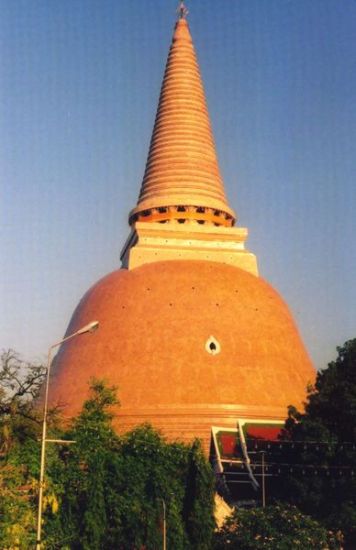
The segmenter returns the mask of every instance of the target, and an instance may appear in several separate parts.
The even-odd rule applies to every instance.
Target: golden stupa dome
[[[288,308],[274,289],[262,279],[232,266],[211,262],[179,260],[153,263],[130,270],[121,269],[106,276],[90,289],[78,305],[68,328],[68,333],[74,332],[93,318],[100,319],[100,327],[95,335],[85,335],[63,345],[56,361],[51,387],[51,402],[66,404],[65,414],[71,416],[78,412],[88,392],[88,382],[91,377],[102,377],[118,387],[118,395],[121,402],[116,423],[119,430],[126,430],[142,422],[149,421],[173,438],[190,439],[196,435],[208,441],[212,424],[235,426],[237,417],[262,418],[284,418],[289,404],[300,407],[305,397],[306,385],[314,379],[315,374]]]
[[[64,404],[64,415],[71,416],[77,413],[88,393],[88,383],[91,377],[104,378],[111,384],[117,385],[121,405],[117,410],[117,430],[125,431],[142,422],[150,422],[171,438],[190,439],[200,436],[208,449],[211,425],[235,427],[239,418],[283,420],[290,404],[300,407],[305,397],[307,383],[314,381],[315,373],[288,309],[276,291],[259,276],[255,257],[244,248],[248,230],[232,227],[236,217],[227,202],[219,169],[200,75],[187,22],[183,16],[176,24],[163,82],[145,173],[137,205],[130,214],[131,233],[122,252],[123,268],[106,276],[90,289],[78,305],[66,333],[71,334],[93,319],[100,321],[100,328],[94,336],[84,335],[62,344],[54,365],[50,391],[51,404]]]

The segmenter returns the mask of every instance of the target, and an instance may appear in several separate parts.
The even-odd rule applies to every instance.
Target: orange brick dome
[[[132,270],[120,269],[106,276],[89,290],[78,305],[68,328],[68,335],[93,319],[98,319],[100,327],[96,333],[71,340],[62,346],[56,360],[50,391],[50,402],[65,404],[64,414],[71,416],[77,412],[86,396],[90,377],[105,377],[110,384],[117,385],[121,406],[118,410],[117,425],[119,430],[125,430],[147,420],[164,431],[168,436],[188,439],[195,435],[208,440],[211,425],[235,425],[237,417],[270,418],[284,418],[288,404],[300,406],[304,399],[307,383],[313,381],[315,374],[288,308],[274,289],[262,279],[233,266],[211,262],[178,260],[148,264]]]

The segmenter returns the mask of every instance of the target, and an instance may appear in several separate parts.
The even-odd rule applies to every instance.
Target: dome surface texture
[[[91,377],[104,378],[118,387],[118,396],[121,402],[116,421],[118,429],[123,431],[147,420],[173,438],[190,439],[195,435],[208,441],[211,425],[236,425],[236,418],[242,416],[256,418],[285,418],[287,405],[302,406],[308,382],[314,381],[315,374],[288,308],[274,289],[262,279],[238,268],[214,262],[177,260],[149,264],[130,270],[120,269],[104,277],[85,294],[73,315],[66,334],[72,333],[94,318],[100,320],[100,328],[95,334],[82,336],[63,344],[56,359],[50,391],[51,403],[65,405],[64,415],[71,416],[78,412],[88,393],[88,382]]]

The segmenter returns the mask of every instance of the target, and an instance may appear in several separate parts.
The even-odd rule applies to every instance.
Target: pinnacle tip
[[[180,0],[177,10],[176,9],[178,16],[178,21],[181,20],[186,20],[187,16],[189,12],[185,5],[183,0]]]

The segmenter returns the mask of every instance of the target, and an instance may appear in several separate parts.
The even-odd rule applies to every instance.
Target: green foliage
[[[189,458],[188,474],[186,482],[186,490],[183,509],[183,515],[191,544],[193,548],[201,550],[208,550],[211,546],[211,538],[215,525],[213,517],[211,513],[207,513],[207,508],[210,512],[214,506],[213,496],[214,494],[214,479],[211,468],[207,463],[201,449],[200,443],[197,439],[192,446]]]
[[[29,438],[24,442],[17,442],[13,443],[7,455],[2,457],[0,464],[0,548],[27,550],[35,545],[38,498],[38,483],[40,467],[40,442],[36,439]],[[43,504],[44,519],[47,530],[46,535],[46,542],[49,549],[53,541],[61,540],[63,536],[58,512],[61,495],[63,491],[57,480],[57,472],[63,468],[58,455],[58,449],[54,446],[48,445],[46,456],[47,471],[51,471],[51,476],[46,475],[46,486]]]
[[[108,483],[108,499],[110,515],[116,517],[116,523],[111,523],[107,547],[128,548],[139,548],[144,545],[150,548],[159,548],[163,537],[160,528],[163,515],[163,498],[167,508],[168,539],[172,547],[179,549],[189,547],[184,527],[182,523],[181,510],[185,489],[184,485],[187,466],[187,448],[178,444],[167,444],[160,435],[148,426],[141,426],[122,438],[120,450],[116,454],[110,469],[110,483]]]
[[[39,444],[37,440],[40,434],[40,424],[37,413],[34,407],[33,399],[38,396],[39,390],[44,378],[45,370],[42,365],[32,365],[22,360],[19,355],[12,350],[8,350],[1,353],[0,364],[0,548],[7,549],[27,549],[33,547],[35,540],[36,502],[37,496],[39,465]]]
[[[34,510],[31,501],[32,484],[27,478],[25,468],[20,466],[9,463],[6,464],[2,463],[0,469],[0,548],[5,549],[13,549],[18,548],[23,549],[30,548],[34,540]]]
[[[46,549],[87,550],[161,548],[164,504],[166,508],[168,548],[179,550],[207,550],[211,548],[271,548],[275,549],[304,548],[341,548],[337,537],[295,509],[278,506],[260,510],[237,511],[211,542],[214,528],[213,509],[214,476],[197,440],[190,446],[177,443],[167,443],[161,435],[146,424],[123,436],[119,436],[112,428],[112,406],[117,404],[116,390],[98,379],[91,382],[91,394],[69,430],[61,432],[54,421],[50,422],[50,436],[76,441],[71,445],[48,444],[46,456],[46,483],[44,501],[44,539]],[[43,367],[27,365],[12,351],[2,354],[0,401],[0,548],[24,550],[33,546],[35,535],[38,489],[41,424],[32,399],[38,395],[44,372]],[[338,357],[326,370],[318,374],[316,385],[309,393],[305,414],[291,408],[286,425],[287,437],[295,441],[327,441],[328,445],[287,448],[284,463],[355,467],[355,452],[350,445],[341,445],[346,441],[356,444],[356,339],[338,349]],[[350,477],[330,478],[298,476],[294,474],[283,485],[280,497],[321,521],[329,528],[339,528],[346,532],[351,549],[356,545],[356,483]]]
[[[237,510],[227,520],[220,531],[215,536],[214,550],[222,550],[228,548],[232,550],[288,550],[300,548],[302,550],[308,549],[335,550],[342,548],[342,535],[330,532],[308,516],[302,515],[298,509],[292,506],[284,505],[277,505],[264,508],[258,508],[247,510]]]
[[[303,476],[296,470],[283,486],[280,497],[298,506],[304,511],[322,521],[331,528],[341,529],[345,534],[349,544],[353,547],[356,542],[356,481],[350,474],[356,462],[356,338],[337,348],[338,356],[336,360],[330,363],[327,369],[318,373],[315,387],[309,391],[305,413],[301,413],[291,407],[286,425],[287,437],[293,441],[320,441],[329,443],[322,445],[297,446],[287,452],[283,460],[290,463],[309,464],[330,468],[331,475]],[[340,473],[345,475],[335,475]]]
[[[160,548],[162,544],[163,503],[166,508],[167,532],[167,546],[179,550],[206,550],[211,547],[211,540],[215,524],[213,518],[213,496],[214,480],[211,468],[204,457],[198,441],[189,446],[178,443],[167,443],[161,435],[148,425],[144,425],[121,437],[114,432],[111,423],[113,416],[110,408],[117,403],[115,389],[98,380],[92,380],[91,395],[84,405],[81,414],[75,419],[72,429],[61,436],[76,442],[60,451],[59,461],[53,460],[48,466],[48,475],[59,505],[59,511],[56,515],[47,510],[45,520],[45,540],[56,538],[74,550],[78,549],[88,550]],[[54,544],[53,548],[65,548]]]
[[[115,388],[107,387],[103,381],[93,380],[91,384],[91,396],[84,404],[80,415],[74,420],[72,429],[63,435],[64,439],[74,440],[75,443],[61,450],[61,466],[54,474],[49,467],[49,476],[57,480],[58,491],[61,495],[60,518],[66,537],[70,542],[70,547],[94,550],[102,548],[102,541],[107,522],[105,506],[105,471],[107,463],[115,445],[117,438],[111,426],[112,414],[109,408],[117,403]]]
[[[306,415],[312,421],[320,420],[323,425],[337,441],[347,441],[356,442],[356,339],[345,342],[344,346],[337,348],[338,354],[337,359],[329,364],[327,369],[318,373],[314,391],[310,393],[306,409]]]
[[[46,368],[40,364],[32,364],[22,360],[19,354],[10,349],[1,352],[0,359],[0,452],[2,456],[7,455],[11,448],[11,446],[17,442],[23,442],[36,437],[39,427],[39,421],[37,412],[34,406],[34,399],[38,396],[45,374]]]
[[[213,475],[197,441],[192,447],[177,443],[169,444],[149,426],[142,426],[123,436],[118,436],[112,427],[112,406],[117,404],[116,389],[99,380],[92,380],[90,397],[68,431],[61,432],[53,421],[49,426],[49,437],[76,441],[70,445],[47,444],[45,486],[43,506],[43,534],[44,548],[75,550],[161,548],[163,532],[163,503],[166,507],[167,543],[178,550],[209,548],[214,526],[213,515]],[[3,403],[12,403],[9,409],[4,409],[0,421],[2,426],[9,426],[7,444],[3,446],[0,464],[0,547],[6,549],[26,549],[34,546],[37,514],[41,424],[27,394],[21,397],[15,388],[16,397],[13,399],[3,392]],[[6,381],[18,373],[17,368],[13,371],[7,370]],[[16,414],[10,415],[8,410],[16,410]],[[200,520],[205,529],[198,528]]]

